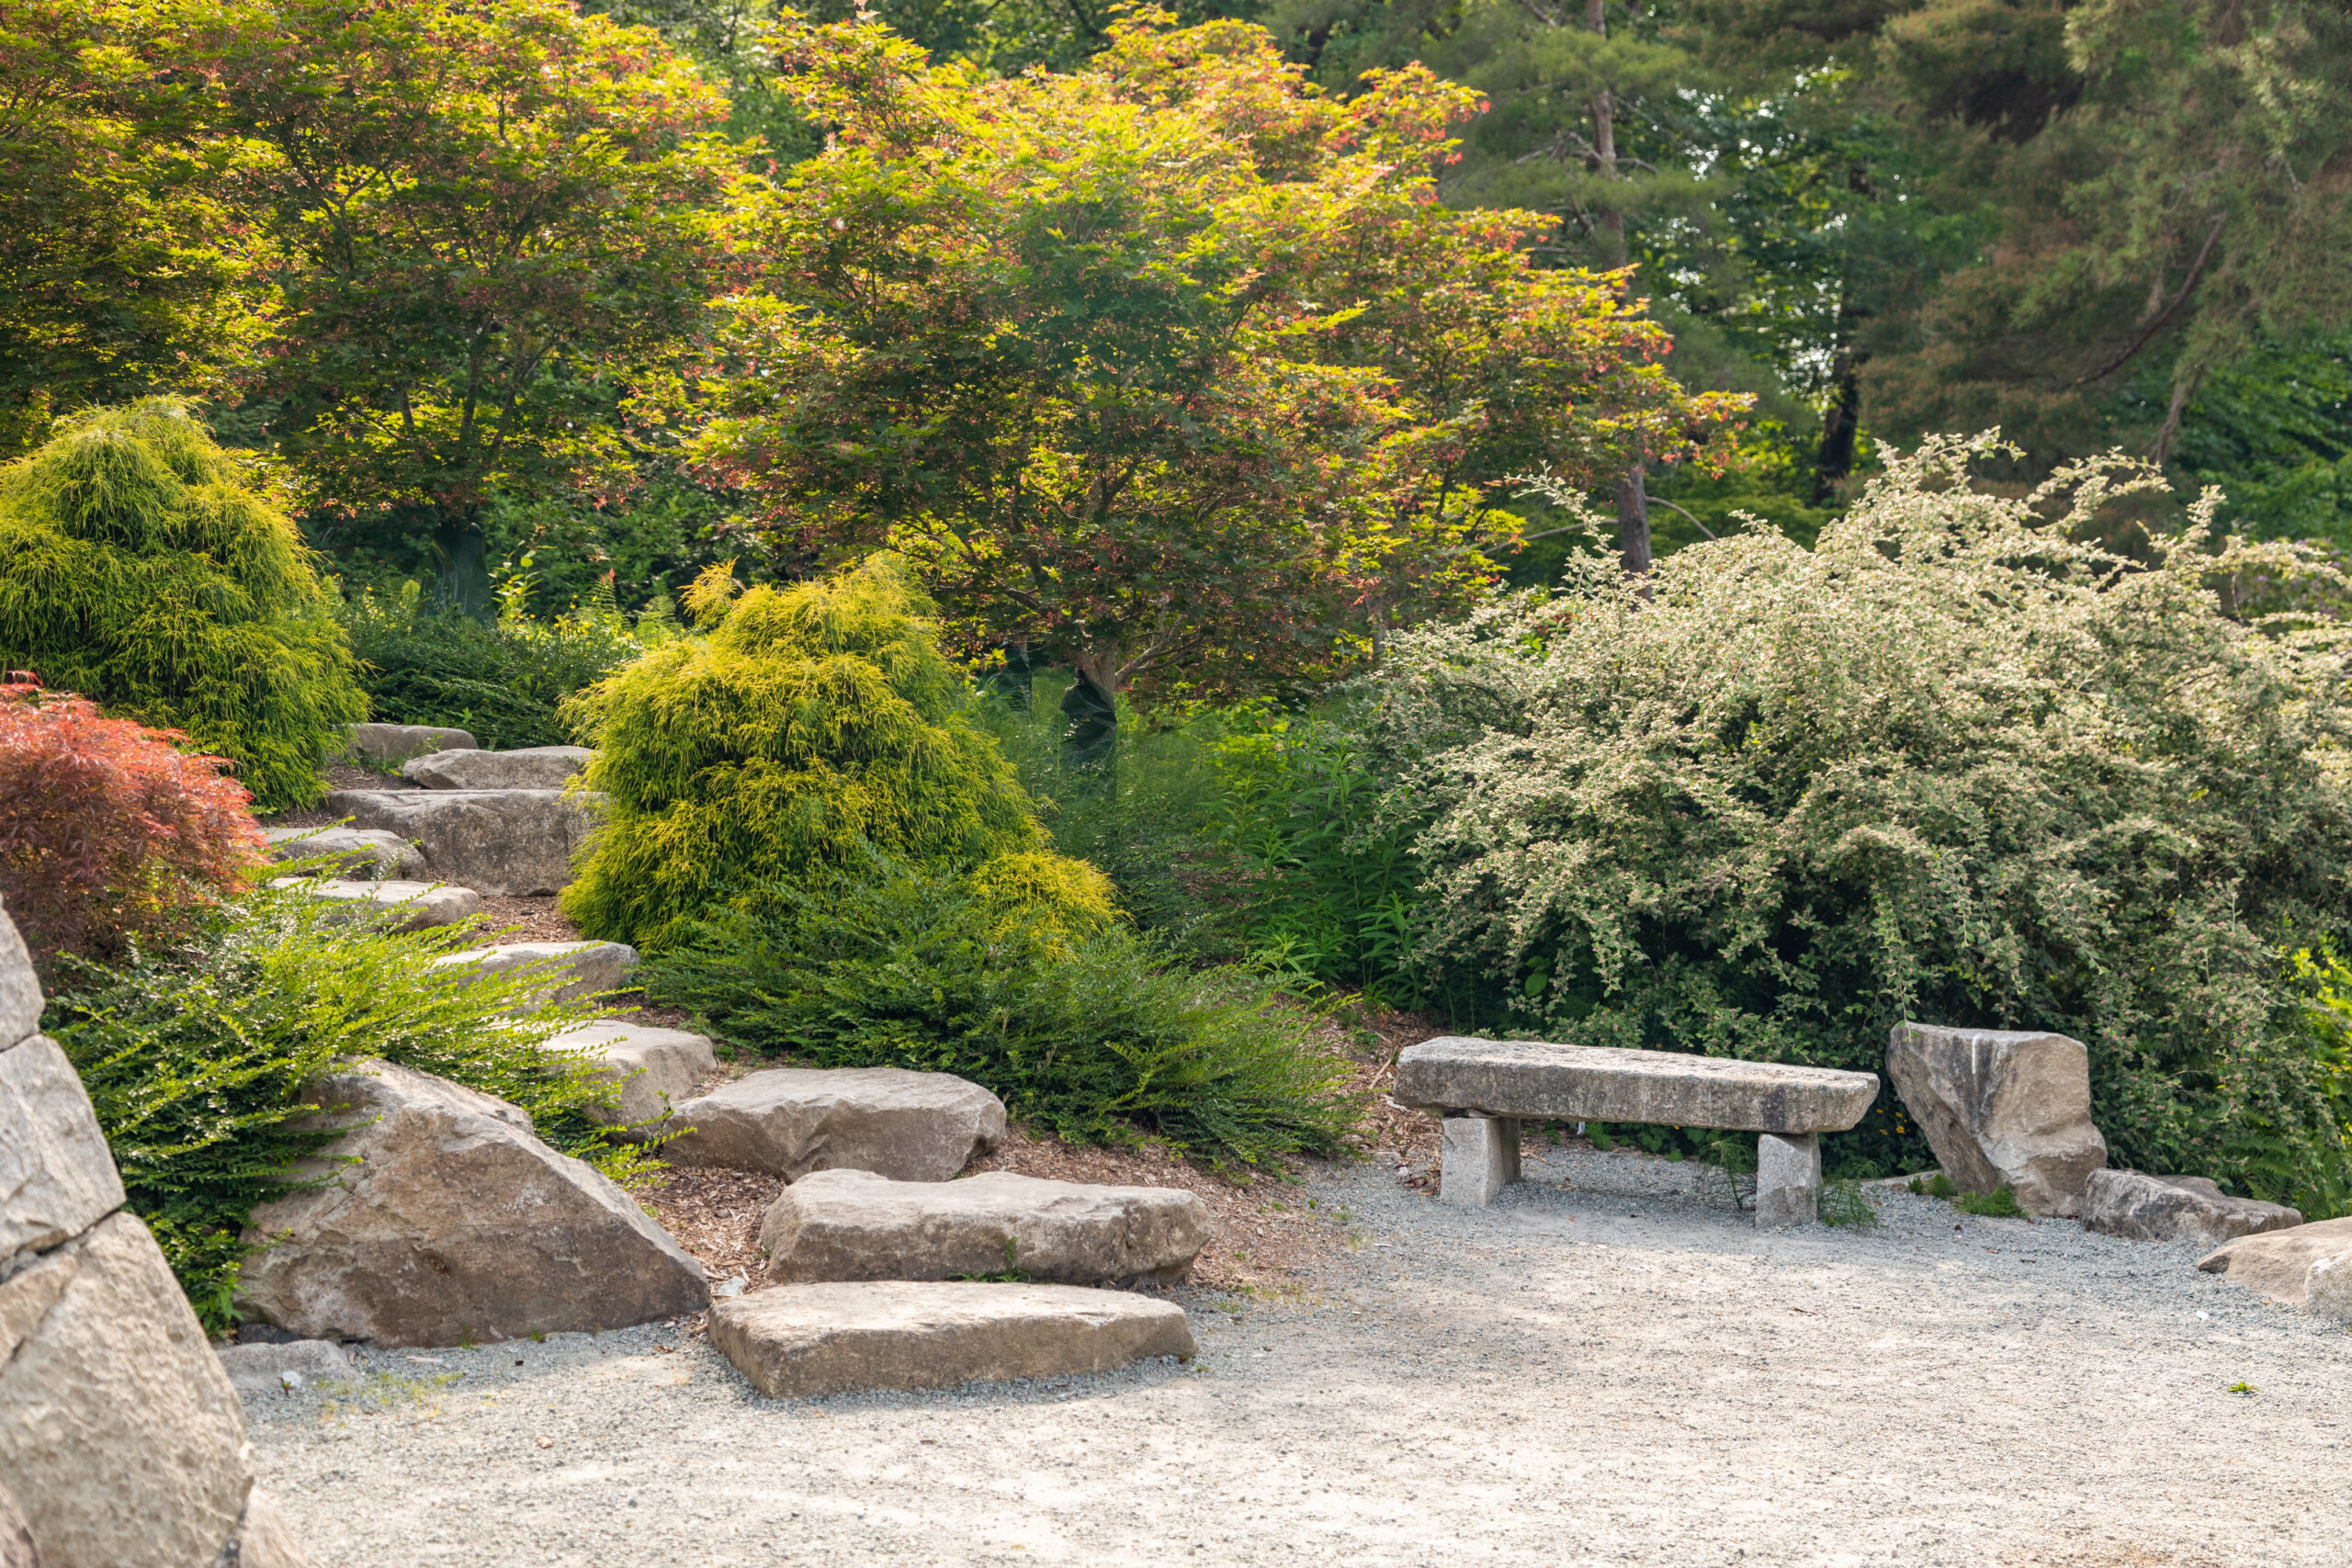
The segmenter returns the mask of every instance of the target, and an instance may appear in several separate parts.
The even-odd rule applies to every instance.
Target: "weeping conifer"
[[[153,399],[76,416],[37,452],[0,469],[0,660],[8,670],[32,670],[48,687],[80,692],[115,716],[186,732],[191,748],[229,757],[261,810],[304,805],[320,795],[319,762],[347,725],[367,716],[345,637],[330,615],[326,592],[293,524],[250,484],[237,465],[175,401]]]

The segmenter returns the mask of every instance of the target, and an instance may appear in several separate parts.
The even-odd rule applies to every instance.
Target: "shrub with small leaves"
[[[1857,1181],[1847,1179],[1831,1179],[1825,1183],[1818,1201],[1817,1214],[1821,1223],[1829,1226],[1866,1229],[1877,1226],[1881,1222],[1879,1213]]]
[[[185,737],[105,716],[89,701],[20,680],[0,685],[0,896],[44,975],[59,952],[111,954],[130,937],[169,933],[221,894],[241,887],[260,861],[265,840],[247,809],[249,792],[222,773],[223,759],[183,752],[174,744]]]
[[[1956,1205],[1962,1212],[1982,1217],[2023,1218],[2026,1213],[2017,1201],[2012,1189],[2005,1185],[1987,1192],[1962,1193],[1956,1200]]]

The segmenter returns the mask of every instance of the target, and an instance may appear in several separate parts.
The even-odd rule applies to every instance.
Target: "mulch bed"
[[[491,934],[489,939],[500,945],[534,942],[573,942],[581,939],[575,926],[559,911],[554,897],[482,897],[476,921]]]

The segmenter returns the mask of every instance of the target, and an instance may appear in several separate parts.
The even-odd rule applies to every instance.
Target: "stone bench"
[[[1814,1221],[1822,1179],[1818,1134],[1846,1130],[1856,1124],[1876,1098],[1880,1083],[1875,1074],[1752,1062],[1670,1052],[1443,1037],[1408,1048],[1399,1058],[1392,1098],[1398,1105],[1442,1116],[1441,1200],[1458,1206],[1483,1207],[1503,1187],[1520,1179],[1520,1121],[1526,1119],[1663,1124],[1760,1133],[1755,1216],[1759,1226]]]

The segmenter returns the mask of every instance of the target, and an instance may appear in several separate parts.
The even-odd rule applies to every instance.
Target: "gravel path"
[[[1486,1213],[1454,1213],[1365,1166],[1313,1177],[1297,1195],[1348,1213],[1363,1246],[1294,1301],[1188,1295],[1204,1356],[1096,1378],[792,1404],[762,1400],[700,1339],[670,1326],[432,1354],[368,1353],[361,1389],[251,1400],[260,1471],[322,1568],[409,1565],[1014,1563],[1453,1564],[1511,1561],[1675,1564],[2345,1564],[2352,1555],[2352,1338],[2192,1269],[2192,1249],[2090,1236],[2070,1223],[1973,1220],[1933,1200],[1889,1193],[1879,1230],[1764,1233],[1688,1197],[1690,1168],[1637,1156],[1555,1151]]]

